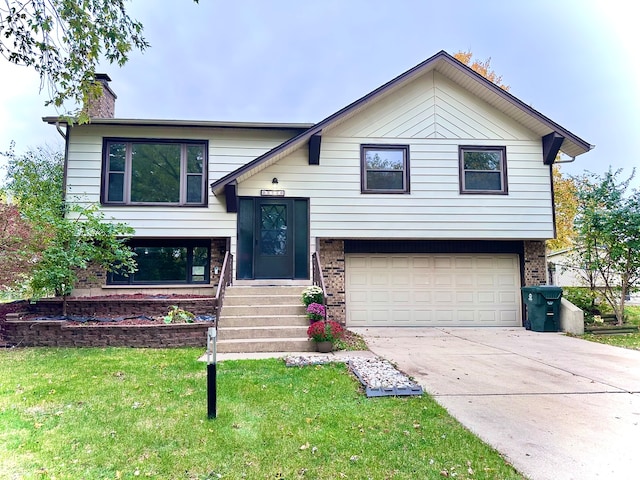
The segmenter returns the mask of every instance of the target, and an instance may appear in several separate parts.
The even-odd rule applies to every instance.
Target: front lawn
[[[21,479],[122,479],[145,478],[186,479],[363,479],[440,479],[447,476],[462,479],[519,479],[523,478],[494,451],[462,427],[429,397],[368,399],[359,393],[359,385],[347,372],[344,365],[286,368],[281,360],[224,361],[218,365],[218,419],[206,419],[206,366],[196,360],[203,352],[199,349],[104,349],[15,349],[0,351],[0,478]]]
[[[587,340],[630,349],[640,350],[640,332],[636,333],[613,335],[602,335],[586,334],[581,337]],[[625,319],[628,324],[640,326],[640,306],[634,306],[625,306]]]

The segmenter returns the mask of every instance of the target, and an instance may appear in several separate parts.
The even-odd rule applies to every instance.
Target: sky
[[[451,54],[470,49],[478,60],[491,59],[491,65],[516,97],[596,147],[561,169],[565,174],[578,175],[586,170],[597,173],[620,168],[628,175],[638,162],[634,147],[640,132],[640,64],[636,59],[640,30],[635,23],[636,12],[630,0],[564,0],[268,0],[199,0],[135,0],[126,3],[130,15],[143,23],[145,36],[152,46],[143,53],[134,52],[124,67],[103,63],[98,70],[111,76],[111,86],[117,95],[116,117],[127,118],[316,123],[443,49]],[[42,144],[63,150],[63,141],[54,127],[43,123],[41,117],[65,113],[43,105],[48,98],[34,70],[13,66],[0,57],[0,151],[6,151],[13,140],[17,154]],[[640,186],[638,178],[632,184]]]

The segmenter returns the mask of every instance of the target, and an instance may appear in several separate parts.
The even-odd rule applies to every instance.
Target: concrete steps
[[[308,340],[306,333],[309,323],[305,314],[305,309],[301,302],[301,292],[308,285],[253,285],[245,283],[239,286],[234,285],[227,288],[218,326],[218,335],[217,348],[219,353],[285,352],[314,351],[315,347],[314,343]]]

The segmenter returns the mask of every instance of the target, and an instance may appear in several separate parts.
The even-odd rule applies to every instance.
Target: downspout
[[[558,160],[556,160],[552,163],[554,164],[558,164],[571,163],[575,161],[576,157],[574,156],[567,160],[561,160],[563,161]]]
[[[63,202],[66,203],[67,179],[68,164],[69,146],[69,124],[65,123],[66,129],[65,133],[60,126],[60,122],[56,121],[55,125],[58,132],[64,139],[65,143],[64,159],[63,168],[63,182],[62,186],[63,192]]]

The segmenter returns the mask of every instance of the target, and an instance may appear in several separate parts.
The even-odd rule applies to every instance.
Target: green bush
[[[598,292],[587,287],[563,287],[563,297],[584,311],[585,317],[585,321],[589,322],[593,321],[593,315],[602,315],[602,307],[606,304],[603,300]]]

